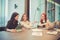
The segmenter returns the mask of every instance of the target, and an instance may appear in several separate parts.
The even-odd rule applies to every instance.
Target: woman
[[[51,27],[52,24],[51,24],[47,18],[47,17],[46,13],[42,13],[40,21],[38,28],[40,27],[44,28],[47,27],[45,28]]]
[[[12,18],[8,21],[7,25],[7,29],[5,30],[12,32],[16,32],[16,29],[14,28],[16,28],[18,24],[18,20],[19,14],[16,12],[14,12],[11,17]]]
[[[31,24],[28,19],[28,17],[26,13],[25,12],[22,16],[20,24],[22,25],[22,28],[27,29],[31,28],[32,25]]]

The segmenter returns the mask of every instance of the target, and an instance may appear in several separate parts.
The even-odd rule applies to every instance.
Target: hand
[[[17,32],[16,29],[12,29],[11,32]]]
[[[25,31],[27,29],[23,27],[22,26],[22,31]]]

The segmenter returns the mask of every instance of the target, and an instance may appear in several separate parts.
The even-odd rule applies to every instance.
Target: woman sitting
[[[28,19],[28,17],[26,13],[25,12],[22,16],[20,24],[22,25],[22,29],[29,29],[33,26],[32,25]]]
[[[38,24],[38,28],[47,28],[51,27],[52,24],[51,24],[47,18],[47,17],[46,13],[42,13],[39,25]]]
[[[11,17],[11,18],[8,22],[6,27],[7,29],[5,30],[12,32],[16,32],[16,29],[14,28],[16,28],[18,24],[18,20],[19,14],[16,12],[14,12]]]

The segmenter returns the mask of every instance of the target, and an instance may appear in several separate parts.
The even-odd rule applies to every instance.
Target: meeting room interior
[[[60,40],[60,0],[0,0],[0,40]]]

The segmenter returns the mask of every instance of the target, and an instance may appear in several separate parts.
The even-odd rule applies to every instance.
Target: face
[[[18,14],[15,18],[15,20],[18,20],[19,16]]]
[[[44,14],[43,16],[42,14],[41,19],[43,19],[44,21],[45,18]]]
[[[24,21],[27,21],[27,15],[24,15],[23,18]]]

